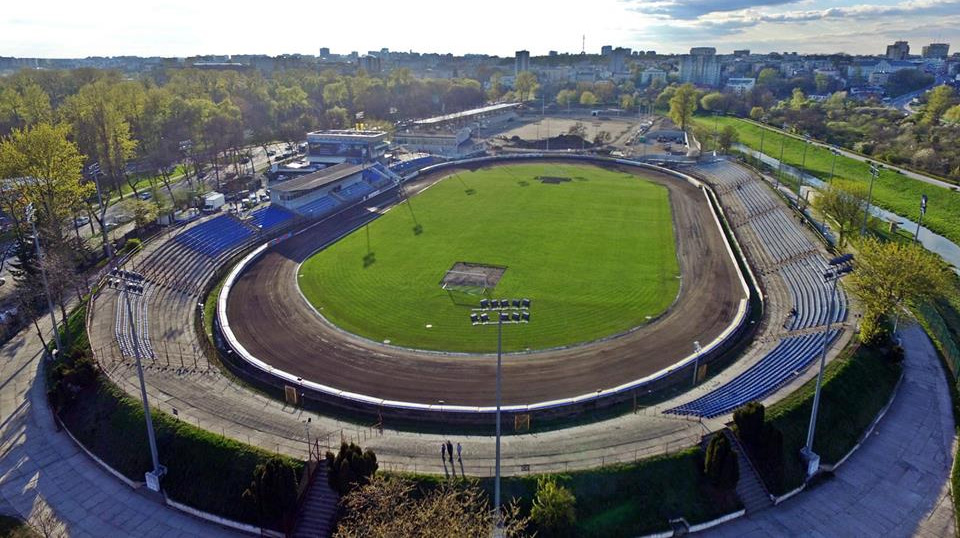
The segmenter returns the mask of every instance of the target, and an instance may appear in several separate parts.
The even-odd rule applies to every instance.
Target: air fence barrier
[[[762,302],[762,298],[744,276],[743,269],[747,264],[738,259],[731,242],[740,250],[735,238],[724,228],[710,187],[692,176],[662,167],[630,160],[562,153],[558,154],[533,153],[507,156],[480,157],[435,164],[408,175],[407,182],[429,173],[475,165],[542,160],[559,160],[607,165],[618,165],[651,170],[675,177],[701,189],[724,241],[728,255],[736,268],[746,299],[741,300],[733,321],[715,340],[703,346],[701,354],[691,353],[673,365],[646,377],[627,382],[619,386],[559,400],[501,407],[505,421],[528,418],[539,422],[569,419],[588,411],[596,412],[618,408],[628,411],[630,403],[648,398],[651,393],[669,389],[689,379],[696,364],[707,364],[722,359],[729,359],[728,354],[739,351],[743,342],[756,328],[756,324],[749,322],[752,298]],[[402,420],[470,424],[486,423],[496,410],[494,406],[477,407],[395,401],[350,392],[298,377],[269,365],[248,352],[231,331],[226,314],[227,298],[234,282],[241,273],[270,247],[286,238],[307,231],[306,227],[259,246],[231,268],[218,299],[214,338],[223,363],[236,374],[254,383],[280,398],[288,386],[314,405],[332,406],[349,415],[380,419],[387,417]],[[750,282],[755,283],[754,276],[749,274]]]

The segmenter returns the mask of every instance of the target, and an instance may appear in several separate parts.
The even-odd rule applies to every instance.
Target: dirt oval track
[[[299,264],[324,245],[375,216],[372,206],[386,207],[398,200],[395,190],[378,196],[270,249],[236,279],[227,301],[227,314],[234,336],[255,357],[290,374],[332,387],[377,398],[418,403],[477,406],[494,406],[496,360],[494,355],[451,355],[420,352],[385,346],[339,331],[321,319],[299,293],[296,274]],[[678,299],[666,314],[649,325],[615,338],[558,350],[503,356],[503,405],[518,405],[568,398],[618,386],[668,367],[692,352],[694,341],[711,342],[732,322],[741,299],[745,298],[739,279],[703,193],[688,182],[663,173],[629,167],[616,168],[666,186],[670,194],[682,281]],[[411,195],[452,173],[447,169],[419,178],[406,187]],[[495,345],[495,329],[491,328],[491,344]]]

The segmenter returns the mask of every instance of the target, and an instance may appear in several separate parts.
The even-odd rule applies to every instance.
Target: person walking
[[[443,442],[441,442],[441,459],[444,460],[446,459],[446,444]]]
[[[451,441],[447,440],[446,443],[446,447],[448,456],[451,463],[452,465],[453,461],[453,446]]]
[[[459,462],[462,462],[462,448],[461,443],[458,442],[456,446],[457,452],[457,458]]]

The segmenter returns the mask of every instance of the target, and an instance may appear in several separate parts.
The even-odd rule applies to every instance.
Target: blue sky
[[[130,55],[183,56],[197,54],[253,53],[271,54],[294,53],[316,54],[322,45],[340,53],[375,50],[385,47],[395,50],[511,55],[517,49],[528,49],[536,55],[552,50],[579,52],[585,34],[587,51],[596,52],[605,43],[661,52],[684,52],[692,46],[715,46],[720,53],[742,48],[763,51],[882,53],[887,43],[906,38],[917,53],[922,45],[936,40],[951,43],[953,51],[960,49],[960,0],[876,0],[827,2],[816,0],[628,0],[552,1],[488,0],[468,3],[448,0],[267,2],[246,0],[136,0],[49,0],[45,2],[16,1],[4,6],[0,18],[0,56],[68,57]]]

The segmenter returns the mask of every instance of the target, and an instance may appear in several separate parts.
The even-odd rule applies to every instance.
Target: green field
[[[912,179],[889,169],[883,169],[874,185],[872,203],[906,218],[917,221],[921,195],[926,194],[928,198],[928,210],[923,220],[924,226],[960,245],[960,193]],[[784,142],[783,161],[787,164],[799,167],[803,161],[805,171],[826,181],[829,177],[834,158],[828,149],[812,145],[808,145],[805,162],[803,158],[804,141],[767,129],[763,139],[763,153],[779,159],[781,142]],[[697,123],[713,132],[715,120],[721,129],[728,124],[737,129],[741,143],[755,150],[760,149],[761,132],[764,128],[744,120],[731,117],[707,118],[703,117],[695,119]],[[840,155],[836,160],[835,177],[869,184],[869,164]]]
[[[667,188],[624,173],[591,166],[527,164],[456,173],[350,235],[306,261],[300,269],[300,286],[306,298],[328,319],[348,331],[378,341],[422,349],[488,353],[496,350],[495,327],[472,327],[468,316],[481,297],[444,291],[439,284],[445,273],[458,261],[508,266],[495,291],[494,298],[529,297],[532,301],[531,324],[506,327],[503,347],[508,350],[541,349],[597,339],[645,323],[665,311],[678,295],[680,280]],[[571,181],[554,184],[540,183],[538,176],[569,177]]]

